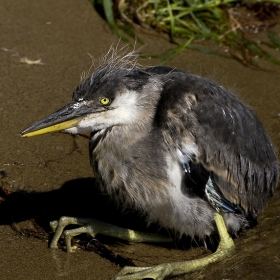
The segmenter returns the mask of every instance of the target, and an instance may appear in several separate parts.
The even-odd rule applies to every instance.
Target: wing
[[[223,196],[230,202],[241,207],[247,212],[257,214],[266,203],[276,187],[278,178],[278,165],[274,149],[261,124],[251,111],[244,106],[236,97],[222,87],[207,79],[186,73],[176,72],[167,74],[163,79],[167,80],[159,102],[155,120],[155,125],[161,127],[165,141],[170,150],[182,152],[181,158],[189,158],[192,162],[202,165],[204,169],[211,173],[212,179],[218,187]]]

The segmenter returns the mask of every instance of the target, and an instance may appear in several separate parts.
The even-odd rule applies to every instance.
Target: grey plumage
[[[134,208],[146,214],[148,223],[154,222],[181,235],[185,234],[203,239],[215,231],[213,215],[216,209],[222,212],[228,231],[234,234],[239,230],[253,224],[257,216],[273,193],[278,181],[278,165],[274,149],[261,124],[253,113],[249,110],[231,93],[212,81],[177,69],[165,67],[157,67],[141,68],[136,63],[137,56],[134,52],[122,55],[111,49],[101,64],[91,76],[83,80],[74,92],[72,102],[62,110],[57,111],[48,118],[24,131],[23,134],[55,123],[57,115],[67,120],[79,116],[78,125],[67,130],[72,133],[91,131],[89,148],[91,165],[100,183],[100,188],[109,194],[121,207]],[[104,105],[100,102],[104,97],[109,102]],[[206,196],[204,188],[208,188]]]
[[[182,164],[189,161],[204,169],[207,177],[211,176],[223,197],[234,205],[239,210],[235,213],[225,213],[224,215],[228,230],[234,233],[254,220],[272,194],[277,184],[278,174],[278,166],[274,149],[260,122],[233,94],[210,80],[175,69],[164,67],[152,67],[144,69],[136,67],[123,68],[118,59],[103,63],[95,73],[81,84],[74,93],[73,100],[92,100],[97,104],[100,96],[109,96],[113,101],[107,109],[114,108],[114,100],[121,95],[133,96],[135,103],[129,110],[138,117],[127,123],[116,123],[93,132],[90,141],[90,153],[91,163],[104,191],[108,192],[122,207],[133,207],[148,215],[148,222],[157,222],[164,227],[180,233],[203,238],[214,231],[213,218],[213,208],[204,196],[200,197],[196,192],[203,192],[206,184],[195,187],[199,189],[193,189],[185,183]]]

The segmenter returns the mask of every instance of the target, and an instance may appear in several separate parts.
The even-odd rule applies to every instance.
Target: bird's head
[[[25,129],[21,134],[22,138],[56,131],[65,130],[73,134],[91,132],[118,125],[139,125],[151,118],[154,113],[162,85],[159,79],[155,76],[136,67],[128,68],[124,68],[116,63],[108,63],[101,66],[88,78],[81,82],[73,93],[72,102],[38,122]]]

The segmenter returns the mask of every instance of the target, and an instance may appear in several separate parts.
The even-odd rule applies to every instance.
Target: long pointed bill
[[[21,134],[22,137],[29,137],[38,135],[51,132],[63,130],[73,127],[77,126],[80,121],[84,115],[91,113],[93,110],[92,106],[91,108],[85,104],[81,102],[72,102],[59,110],[53,113],[49,116],[42,120],[25,129]]]

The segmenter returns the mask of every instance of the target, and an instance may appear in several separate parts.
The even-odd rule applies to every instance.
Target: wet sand
[[[92,62],[88,53],[97,59],[106,52],[115,38],[103,20],[96,14],[89,1],[59,0],[42,1],[38,0],[6,1],[0,0],[0,22],[1,26],[0,41],[0,125],[1,129],[0,168],[7,172],[7,177],[0,179],[0,185],[11,191],[22,190],[23,195],[13,209],[0,208],[0,279],[109,279],[121,269],[95,253],[78,250],[71,255],[62,250],[49,250],[47,242],[20,235],[11,228],[7,213],[11,214],[18,227],[33,229],[32,219],[41,222],[40,226],[45,226],[46,217],[57,218],[61,215],[80,214],[79,205],[84,205],[83,213],[104,212],[109,209],[105,202],[101,205],[91,204],[90,189],[90,179],[81,179],[91,177],[92,173],[88,159],[88,140],[83,138],[78,138],[74,141],[71,136],[57,133],[22,140],[18,134],[25,128],[36,121],[41,119],[70,101],[73,89],[79,84],[81,72],[88,70]],[[226,87],[233,89],[242,100],[255,111],[279,151],[280,145],[280,93],[280,68],[264,63],[270,71],[259,71],[244,67],[235,61],[187,50],[179,57],[172,61],[169,65],[214,79]],[[203,270],[175,278],[182,279],[280,279],[280,189],[278,188],[265,211],[259,218],[259,226],[243,233],[235,239],[236,253],[230,258],[221,263],[211,265]],[[207,254],[202,247],[181,250],[167,246],[161,246],[142,244],[129,244],[111,241],[106,245],[114,251],[131,258],[137,265],[146,266],[159,263],[189,259]],[[166,49],[170,46],[167,41],[156,35],[140,35],[147,44],[146,53],[157,53]],[[41,65],[31,65],[20,63],[20,59],[26,57],[32,60],[41,59]],[[149,60],[143,64],[151,65],[157,62],[153,60]],[[33,193],[32,199],[25,193]],[[108,219],[115,218],[113,214]],[[61,204],[57,203],[60,197]]]

